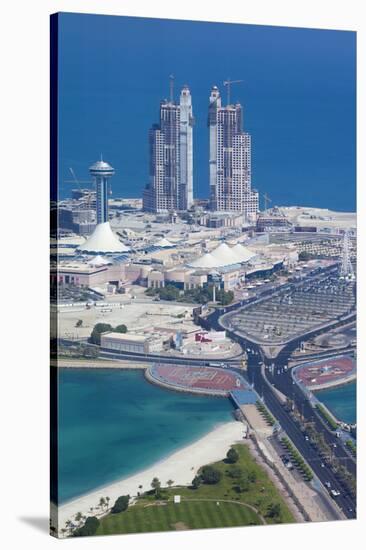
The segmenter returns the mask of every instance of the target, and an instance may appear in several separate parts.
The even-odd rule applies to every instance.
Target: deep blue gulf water
[[[65,502],[116,480],[136,473],[206,434],[218,424],[232,420],[233,408],[228,399],[206,397],[172,392],[150,384],[144,378],[142,371],[124,371],[108,369],[66,369],[59,370],[59,503]]]
[[[148,132],[152,124],[158,122],[159,102],[169,94],[169,75],[174,73],[176,81],[175,99],[184,83],[188,84],[191,90],[195,120],[194,135],[194,197],[209,197],[208,135],[207,122],[208,99],[212,85],[218,85],[225,103],[227,94],[222,82],[229,77],[244,81],[232,86],[232,101],[239,101],[244,106],[244,127],[252,136],[252,164],[253,186],[262,194],[267,192],[275,204],[327,207],[337,210],[355,211],[356,154],[355,144],[356,32],[261,26],[74,14],[60,14],[59,21],[59,190],[62,197],[68,196],[75,183],[65,183],[72,177],[68,168],[72,167],[80,180],[89,180],[88,167],[102,154],[117,171],[111,182],[114,197],[139,197],[148,180],[149,168]]]
[[[316,392],[316,397],[326,405],[329,409],[338,419],[348,423],[356,423],[356,381],[348,384],[331,389],[322,390]]]

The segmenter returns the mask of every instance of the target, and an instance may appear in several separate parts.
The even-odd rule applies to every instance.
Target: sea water
[[[349,423],[356,423],[356,382],[352,382],[338,387],[317,391],[316,396],[320,401],[324,403],[329,410],[340,420]]]
[[[203,436],[216,426],[233,419],[233,408],[228,399],[201,396],[174,392],[153,385],[145,381],[143,370],[93,369],[60,368],[59,373],[59,503],[63,503],[121,478],[135,474]]]

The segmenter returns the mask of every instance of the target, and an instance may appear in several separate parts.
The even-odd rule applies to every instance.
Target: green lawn
[[[239,461],[233,465],[220,461],[214,464],[215,468],[221,470],[223,474],[222,480],[217,485],[202,485],[196,490],[186,487],[183,488],[166,490],[166,494],[179,494],[183,497],[192,498],[202,498],[236,500],[253,506],[258,510],[261,515],[265,516],[269,503],[279,503],[281,507],[281,514],[277,521],[270,518],[265,518],[267,523],[291,523],[295,521],[284,500],[268,476],[264,469],[255,462],[246,445],[235,445],[234,448],[239,452]],[[256,479],[255,483],[250,483],[248,490],[243,493],[237,493],[235,480],[229,477],[230,470],[240,467],[243,471],[254,472]]]
[[[174,530],[239,526],[267,523],[291,523],[295,521],[283,498],[264,470],[253,459],[246,445],[241,444],[233,446],[239,452],[239,461],[235,464],[229,464],[222,460],[214,464],[214,467],[222,472],[223,476],[219,483],[212,485],[202,484],[196,489],[189,487],[180,487],[164,488],[158,504],[153,494],[143,494],[134,505],[129,507],[127,511],[117,514],[110,514],[101,520],[97,533],[101,535],[107,534],[130,533]],[[230,477],[230,472],[234,469],[239,467],[245,473],[254,475],[255,481],[250,482],[245,492],[238,492],[236,479]],[[278,517],[274,518],[267,515],[269,504],[280,504],[280,513]],[[182,500],[180,504],[172,503],[174,495],[180,495]],[[255,511],[242,504],[254,507]],[[197,501],[197,499],[206,499],[206,501]],[[215,504],[220,500],[220,505]]]
[[[257,514],[253,511],[240,504],[221,502],[219,507],[215,501],[207,502],[182,501],[179,505],[170,502],[165,505],[157,505],[153,503],[147,503],[143,506],[139,505],[130,507],[127,511],[117,514],[112,514],[102,520],[96,535],[105,535],[123,533],[137,533],[186,529],[196,529],[220,527],[231,527],[249,525],[257,525],[262,523]]]

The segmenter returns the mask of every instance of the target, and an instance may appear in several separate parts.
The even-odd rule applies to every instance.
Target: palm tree
[[[99,501],[99,504],[101,508],[102,510],[105,505],[106,505],[106,501],[104,497],[101,497]]]
[[[161,485],[161,484],[160,480],[156,477],[154,477],[151,483],[151,487],[155,490],[155,495],[157,496],[159,492]]]
[[[170,489],[171,487],[174,483],[174,481],[170,479],[167,481],[167,484]]]
[[[110,496],[109,498],[107,495],[106,500],[107,511],[109,508]]]
[[[67,520],[65,523],[66,528],[69,529],[70,529],[72,524],[71,520]]]
[[[75,516],[75,520],[78,522],[80,522],[82,520],[83,516],[81,512],[78,512]]]

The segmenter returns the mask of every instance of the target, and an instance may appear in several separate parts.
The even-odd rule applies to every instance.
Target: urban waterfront
[[[294,380],[288,365],[315,359],[317,364],[300,371],[307,389],[341,383],[355,371],[351,358],[356,356],[356,325],[357,229],[355,207],[355,33],[291,29],[60,14],[52,18],[58,46],[51,55],[59,71],[53,124],[60,137],[57,144],[58,172],[51,194],[51,336],[59,369],[58,394],[57,457],[52,455],[52,467],[58,468],[56,505],[51,514],[51,532],[61,537],[164,530],[158,514],[166,514],[166,530],[234,526],[234,511],[223,525],[220,518],[227,502],[251,508],[263,524],[356,518],[356,478],[357,430],[341,423],[355,423],[355,384],[317,393],[324,406],[315,407]],[[270,482],[260,459],[270,456],[279,473]],[[172,522],[171,511],[179,494],[188,513]],[[206,496],[220,507],[219,518],[213,518]],[[92,94],[89,85],[96,66],[103,67],[103,77],[94,77]],[[191,505],[193,488],[195,501],[205,502],[198,513]],[[342,73],[340,85],[328,87]],[[198,52],[192,68],[190,51]],[[338,357],[342,349],[351,357]]]
[[[60,504],[121,478],[134,474],[198,439],[220,424],[233,419],[233,408],[228,399],[192,395],[172,392],[146,382],[142,371],[99,369],[61,369],[59,373],[59,487]]]
[[[352,424],[356,423],[356,382],[351,383],[333,388],[317,391],[316,394],[317,398],[324,403],[331,412],[341,421]]]

